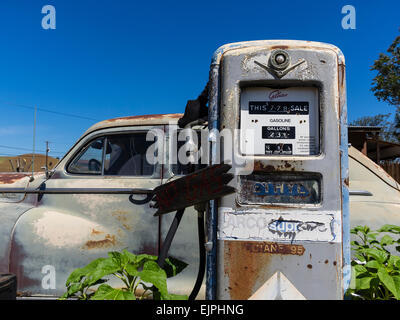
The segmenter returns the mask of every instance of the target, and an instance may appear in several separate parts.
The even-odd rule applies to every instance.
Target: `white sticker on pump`
[[[254,208],[255,209],[236,210],[226,207],[220,207],[218,210],[218,231],[217,236],[219,240],[238,240],[261,241],[272,241],[276,242],[285,241],[310,241],[333,242],[342,242],[341,223],[341,215],[340,211],[318,211],[311,213],[308,211],[287,212],[276,209],[269,209],[269,210]]]
[[[292,87],[284,89],[276,89],[265,87],[249,87],[242,89],[241,96],[240,129],[241,127],[241,152],[245,155],[319,155],[319,114],[318,89],[311,87]],[[254,139],[247,139],[245,132],[250,129],[254,131]]]

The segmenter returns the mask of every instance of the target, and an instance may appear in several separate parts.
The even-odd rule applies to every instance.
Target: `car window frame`
[[[141,125],[136,128],[133,126],[129,128],[112,128],[112,130],[106,130],[102,129],[95,133],[92,133],[84,139],[85,138],[80,139],[82,143],[76,145],[77,149],[72,151],[70,158],[64,160],[67,160],[63,166],[63,173],[66,178],[80,178],[85,176],[89,178],[94,178],[111,179],[115,178],[132,179],[159,179],[161,175],[162,167],[161,169],[162,164],[158,163],[154,164],[154,169],[152,175],[142,175],[138,176],[130,175],[104,175],[104,168],[105,144],[108,136],[115,135],[132,135],[136,133],[146,133],[154,128],[163,128],[163,126],[161,125],[150,126],[146,125]],[[101,174],[80,173],[70,172],[68,169],[71,164],[81,153],[86,148],[95,140],[100,138],[104,138],[103,143],[103,147],[102,170]]]
[[[188,174],[180,174],[174,173],[173,168],[174,164],[170,163],[169,159],[168,161],[168,172],[170,177],[174,177],[174,176],[178,177],[182,177],[186,175]],[[203,131],[207,129],[199,128],[190,128],[197,132],[198,136],[198,143],[202,144],[201,143],[201,136]],[[177,130],[177,135],[178,135],[180,134],[178,133],[187,128],[181,128],[177,126],[169,126],[172,128],[176,130]],[[169,158],[171,154],[170,146],[171,148],[171,143],[168,143],[168,148]],[[202,166],[206,166],[209,164],[201,164],[201,159],[200,162],[198,165]],[[179,150],[178,148],[177,153],[178,155]],[[184,141],[184,145],[186,142],[188,141]],[[171,137],[168,138],[171,139]],[[200,138],[199,136],[200,134]]]
[[[100,136],[93,137],[93,139],[88,140],[78,151],[74,153],[74,154],[68,162],[65,167],[66,168],[66,172],[71,175],[76,175],[83,176],[81,175],[94,176],[101,176],[103,175],[104,167],[104,146],[106,138],[106,136],[98,135]],[[77,158],[82,156],[88,149],[93,142],[99,139],[103,139],[102,145],[103,143],[103,145],[101,165],[102,167],[100,173],[96,173],[82,172],[83,173],[76,172],[72,172],[70,171],[70,167],[72,164]]]

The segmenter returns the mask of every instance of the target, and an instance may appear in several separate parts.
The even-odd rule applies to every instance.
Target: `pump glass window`
[[[242,89],[241,96],[240,124],[241,134],[241,152],[245,155],[282,156],[288,155],[303,156],[316,155],[320,153],[319,124],[319,114],[318,89],[313,87],[292,87],[279,89],[266,87],[250,87]]]

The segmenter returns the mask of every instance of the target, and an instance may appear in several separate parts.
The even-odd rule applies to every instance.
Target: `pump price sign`
[[[262,129],[262,138],[265,139],[295,139],[295,127],[291,126],[263,126]]]
[[[297,87],[282,89],[274,89],[266,87],[252,87],[250,88],[243,88],[241,96],[241,130],[242,134],[241,139],[241,148],[243,154],[248,155],[315,155],[319,153],[319,119],[318,88]],[[250,129],[254,130],[254,140],[247,138],[246,131]]]
[[[284,101],[280,102],[268,101],[249,101],[249,114],[270,114],[274,115],[281,114],[285,115],[290,114],[298,114],[309,115],[309,102],[292,102]]]

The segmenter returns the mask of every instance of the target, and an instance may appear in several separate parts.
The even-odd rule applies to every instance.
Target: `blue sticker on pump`
[[[286,204],[316,204],[321,202],[321,175],[314,173],[306,173],[298,174],[289,172],[284,174],[255,174],[240,176],[240,182],[238,192],[238,199],[239,203],[248,204],[285,203]]]

